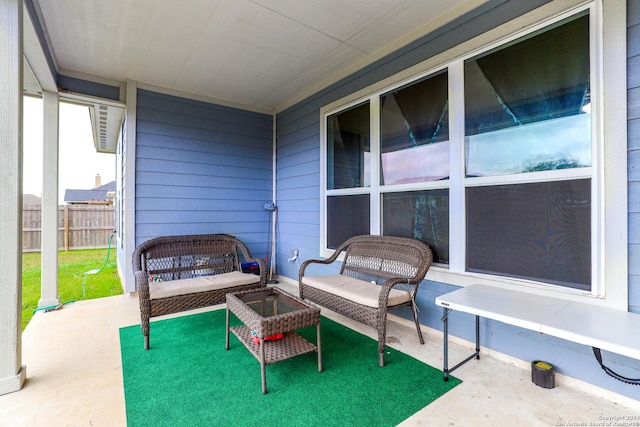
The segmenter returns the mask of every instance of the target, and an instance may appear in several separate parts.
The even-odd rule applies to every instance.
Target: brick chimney
[[[95,187],[93,188],[97,188],[101,186],[101,178],[99,174],[97,174],[95,178]]]

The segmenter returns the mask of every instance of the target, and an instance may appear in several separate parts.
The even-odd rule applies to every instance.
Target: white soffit
[[[117,143],[125,111],[124,107],[109,105],[102,103],[96,103],[89,107],[90,114],[94,136],[94,145],[97,152],[102,153],[108,153],[115,154],[117,147]]]
[[[486,0],[331,0],[313,1],[291,0],[117,0],[102,1],[72,0],[35,1],[39,3],[43,21],[60,74],[84,76],[121,83],[129,79],[148,85],[268,111],[281,110],[305,97],[486,2]]]
[[[88,107],[93,133],[94,145],[96,152],[103,153],[115,154],[117,150],[117,144],[125,113],[125,104],[121,102],[100,98],[87,96],[63,91],[60,95],[60,100],[66,102]]]

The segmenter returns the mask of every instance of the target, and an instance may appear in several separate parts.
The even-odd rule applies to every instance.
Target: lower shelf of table
[[[293,357],[315,351],[317,351],[317,347],[299,335],[294,332],[287,332],[282,339],[265,341],[265,364],[269,365]],[[253,341],[250,329],[246,326],[230,327],[231,332],[233,332],[256,359],[260,360],[260,345]]]

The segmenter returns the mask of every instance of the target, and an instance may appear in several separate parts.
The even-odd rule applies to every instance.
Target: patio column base
[[[56,305],[60,304],[60,299],[58,298],[54,298],[56,299],[47,299],[49,300],[40,299],[38,302],[38,308],[49,307],[58,306]]]
[[[26,366],[23,365],[19,371],[15,376],[6,378],[0,378],[0,395],[6,394],[17,391],[21,390],[23,386],[26,379]]]

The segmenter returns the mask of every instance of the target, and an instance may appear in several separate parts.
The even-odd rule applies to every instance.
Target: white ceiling
[[[478,6],[488,0],[157,0],[36,0],[58,73],[119,86],[128,79],[147,85],[262,111],[279,111]]]

